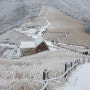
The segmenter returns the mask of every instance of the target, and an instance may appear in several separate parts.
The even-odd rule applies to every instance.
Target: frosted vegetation
[[[90,7],[90,2],[89,0],[85,1],[87,0],[68,0],[70,1],[66,0],[7,0],[9,1],[5,0],[0,0],[0,33],[2,33],[6,31],[12,27],[16,25],[18,25],[25,21],[26,20],[30,18],[32,18],[38,15],[40,10],[41,10],[41,7],[45,5],[49,5],[54,7],[65,12],[69,15],[71,15],[77,18],[85,20],[90,20],[90,9],[89,11]]]
[[[80,59],[82,60],[82,55],[68,50],[66,49],[61,48],[60,50],[56,51],[46,52],[40,53],[30,57],[30,56],[23,58],[22,58],[19,60],[15,60],[13,61],[0,59],[0,69],[1,67],[0,72],[0,90],[24,90],[22,89],[24,86],[30,89],[24,89],[27,90],[40,90],[41,87],[42,89],[43,84],[42,82],[43,70],[47,69],[49,72],[49,77],[52,78],[52,77],[54,78],[59,76],[63,74],[61,73],[64,73],[65,68],[64,68],[65,66],[64,65],[66,62],[69,63],[72,61],[74,62],[75,60]],[[52,86],[53,83],[49,83],[52,84],[49,86]],[[15,89],[12,89],[13,88]],[[34,89],[31,89],[32,88]]]

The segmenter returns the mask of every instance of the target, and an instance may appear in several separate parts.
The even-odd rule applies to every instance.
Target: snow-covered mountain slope
[[[31,41],[38,37],[39,36],[40,36],[44,37],[45,41],[48,41],[45,43],[49,44],[47,42],[49,41],[49,43],[52,41],[54,41],[58,43],[61,47],[67,48],[80,51],[86,51],[90,52],[89,49],[84,48],[84,50],[79,50],[77,47],[77,45],[82,46],[80,45],[88,47],[90,46],[90,42],[89,41],[90,35],[84,31],[84,23],[81,21],[73,18],[69,16],[67,16],[67,15],[52,7],[48,6],[44,6],[41,10],[38,17],[37,17],[33,19],[29,20],[21,25],[11,29],[11,30],[8,31],[1,35],[0,36],[0,43],[3,44],[10,44],[12,47],[12,44],[16,45],[19,48],[21,42],[24,41]],[[15,52],[17,48],[16,49],[11,51],[11,54],[9,53],[8,55],[8,52],[10,52],[10,49],[8,50],[4,48],[8,48],[7,47],[6,45],[2,50],[2,45],[0,48],[0,53],[1,57],[5,58],[9,57],[8,58],[12,59],[13,57],[13,52]],[[54,46],[50,45],[47,45],[51,48],[50,49],[55,49],[57,48],[52,48]],[[71,43],[71,47],[70,45]],[[53,42],[52,43],[53,45]]]
[[[40,1],[36,0],[35,1],[31,0],[30,1],[28,0],[29,1],[23,0],[7,0],[9,1],[4,0],[0,0],[0,33],[4,32],[5,31],[13,26],[15,26],[17,23],[17,25],[23,22],[24,20],[24,19],[28,18],[29,19],[31,17],[33,17],[37,15],[40,9],[41,5],[38,3],[42,1],[38,0]]]
[[[4,32],[5,31],[15,25],[18,24],[22,23],[23,21],[30,18],[30,17],[37,16],[42,6],[46,5],[50,5],[58,9],[64,11],[62,12],[67,12],[68,14],[78,18],[82,18],[85,19],[90,20],[89,18],[90,14],[90,1],[88,0],[7,0],[9,1],[4,0],[0,0],[0,33]]]
[[[90,42],[89,41],[90,35],[84,31],[85,27],[83,22],[79,20],[73,18],[69,16],[68,16],[57,9],[54,8],[49,6],[44,6],[41,10],[38,17],[35,18],[31,20],[29,20],[23,24],[25,28],[29,27],[30,28],[35,27],[32,29],[36,29],[38,33],[39,32],[40,32],[39,35],[43,29],[45,29],[45,27],[49,27],[46,30],[47,31],[43,31],[43,37],[48,40],[52,40],[50,41],[54,40],[60,43],[64,43],[71,44],[79,45],[90,46]],[[1,42],[3,39],[3,42],[5,38],[0,40]],[[30,29],[29,30],[30,32]],[[3,35],[2,36],[3,38]]]
[[[49,28],[45,34],[44,35],[44,36],[46,39],[55,40],[62,43],[73,44],[79,45],[90,46],[90,42],[89,41],[90,35],[84,31],[85,27],[83,22],[79,20],[78,20],[66,15],[63,13],[52,7],[47,7],[46,11],[45,12],[42,8],[42,11],[44,11],[44,13],[47,19],[51,24]]]

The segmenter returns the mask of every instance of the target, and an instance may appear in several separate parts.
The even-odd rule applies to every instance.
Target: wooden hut
[[[33,41],[23,42],[21,42],[20,47],[20,49],[22,56],[30,55],[38,53],[44,51],[49,50],[47,45],[42,37],[39,37]]]

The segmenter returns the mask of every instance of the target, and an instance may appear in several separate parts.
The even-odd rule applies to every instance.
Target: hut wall
[[[36,49],[37,54],[39,52],[40,52],[48,50],[48,47],[43,41]]]
[[[19,50],[21,51],[21,52],[23,56],[31,55],[36,54],[36,49],[34,48],[24,48]]]

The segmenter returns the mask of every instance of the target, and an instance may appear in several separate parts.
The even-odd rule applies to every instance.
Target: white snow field
[[[61,87],[53,90],[90,90],[90,69],[89,71],[90,67],[90,63],[86,63],[85,65],[82,65],[77,68],[72,74],[68,81],[66,83],[64,87]]]

